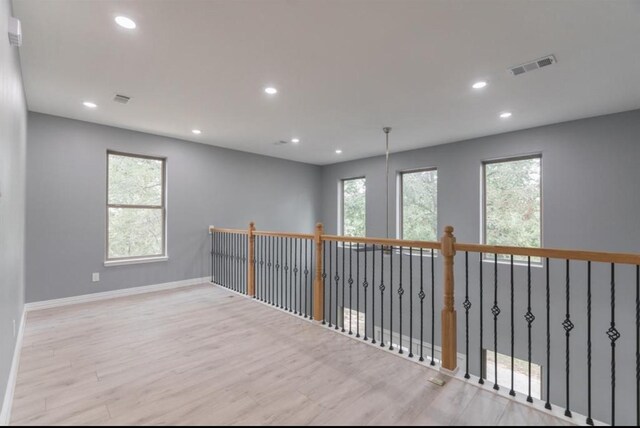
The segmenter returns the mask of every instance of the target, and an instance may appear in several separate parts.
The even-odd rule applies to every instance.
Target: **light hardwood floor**
[[[317,425],[374,424],[416,425],[481,424],[564,424],[561,420],[401,358],[215,286],[200,285],[186,288],[33,312],[28,314],[12,415],[12,424],[65,425],[69,424],[106,425],[313,424]],[[434,375],[448,380],[443,388],[427,381]]]

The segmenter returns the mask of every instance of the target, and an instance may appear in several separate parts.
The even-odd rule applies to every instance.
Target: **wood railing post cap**
[[[316,225],[316,229],[321,230],[323,229],[323,224],[321,223],[317,223]]]
[[[446,235],[452,235],[454,231],[454,227],[450,225],[446,225],[444,230]]]
[[[249,224],[249,225],[252,230],[255,226],[255,222],[251,221]]]

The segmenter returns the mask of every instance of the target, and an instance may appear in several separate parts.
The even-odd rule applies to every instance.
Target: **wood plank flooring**
[[[363,425],[535,424],[556,425],[566,422],[456,379],[449,378],[432,369],[415,364],[215,286],[209,284],[28,313],[12,415],[12,424],[29,425]],[[441,388],[427,381],[435,376],[447,379],[446,385]]]

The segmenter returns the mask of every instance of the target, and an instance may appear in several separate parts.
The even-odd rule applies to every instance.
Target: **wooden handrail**
[[[248,234],[248,230],[226,228],[210,227],[209,230],[210,233],[214,232],[227,233],[244,234]]]
[[[289,238],[310,239],[314,239],[314,234],[294,233],[277,232],[265,231],[255,231],[253,236],[265,236],[280,237]]]
[[[321,238],[324,241],[332,241],[369,244],[384,245],[398,247],[411,247],[418,248],[441,249],[441,243],[434,241],[401,240],[397,239],[377,238],[353,237],[333,235],[322,235]]]
[[[478,244],[456,243],[454,247],[456,251],[465,251],[492,254],[514,255],[569,260],[574,260],[598,262],[622,264],[640,265],[640,254],[587,251],[562,249],[524,247],[498,246]]]

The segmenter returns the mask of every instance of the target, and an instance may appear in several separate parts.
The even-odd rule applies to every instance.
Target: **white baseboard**
[[[27,312],[64,306],[103,300],[135,295],[177,288],[211,282],[209,277],[203,277],[158,284],[129,288],[111,291],[90,294],[65,298],[34,302],[25,304],[25,311]]]
[[[23,309],[13,355],[12,363],[8,379],[5,393],[0,414],[0,426],[9,426],[11,415],[11,411],[15,389],[18,371],[24,331],[26,313],[26,309]]]

